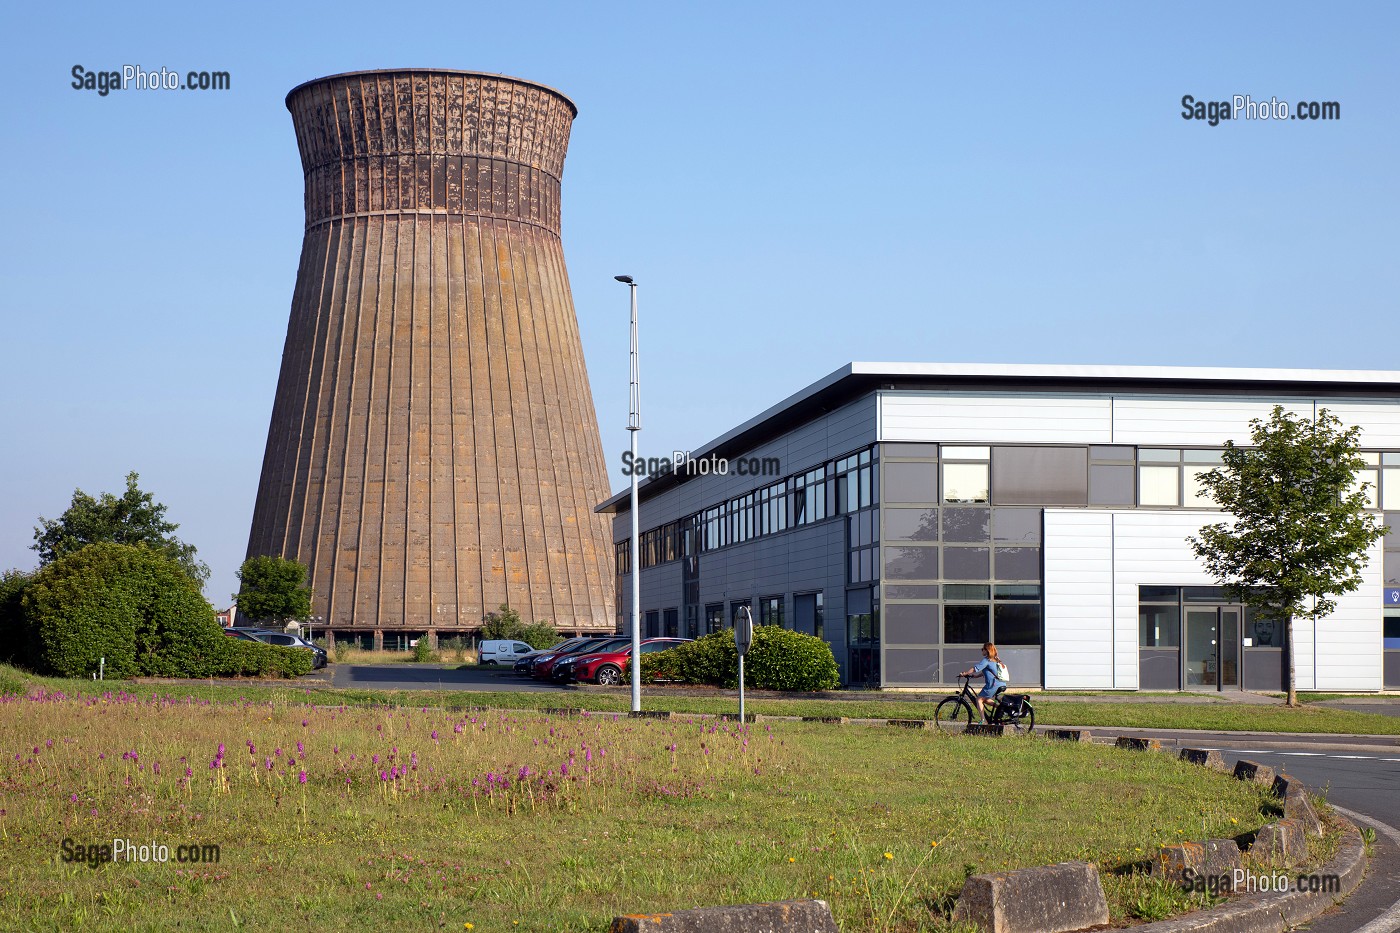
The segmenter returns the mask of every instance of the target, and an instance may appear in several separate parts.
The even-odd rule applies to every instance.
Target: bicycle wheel
[[[1014,733],[1018,735],[1032,735],[1034,727],[1035,719],[1034,710],[1029,702],[1023,702],[1024,714],[1014,718],[1012,724]]]
[[[940,731],[949,732],[960,731],[972,723],[974,716],[973,711],[961,697],[954,696],[946,698],[938,704],[935,714],[935,724]]]

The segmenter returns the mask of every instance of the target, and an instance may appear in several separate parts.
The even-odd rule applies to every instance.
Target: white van
[[[482,642],[479,647],[479,664],[487,666],[495,666],[499,664],[513,665],[518,659],[538,652],[528,644],[517,640],[487,640]]]

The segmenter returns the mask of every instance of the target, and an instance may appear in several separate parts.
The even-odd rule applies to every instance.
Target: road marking
[[[1365,926],[1354,931],[1354,933],[1393,933],[1400,928],[1400,900],[1397,900],[1388,910]],[[1400,848],[1400,831],[1378,820],[1344,808],[1331,803],[1332,808],[1352,820],[1371,826],[1388,837],[1396,846]]]
[[[1285,756],[1312,757],[1326,757],[1325,753],[1316,753],[1292,751],[1284,751],[1276,753]]]

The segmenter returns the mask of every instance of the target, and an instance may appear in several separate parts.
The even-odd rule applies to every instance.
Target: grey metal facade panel
[[[778,457],[781,466],[779,476],[701,476],[690,479],[642,502],[639,521],[642,531],[685,517],[729,499],[769,484],[784,476],[812,468],[830,459],[875,443],[877,427],[877,397],[873,393],[813,420],[784,435],[738,456],[749,458]],[[630,537],[630,514],[622,510],[613,519],[613,539],[616,544]]]

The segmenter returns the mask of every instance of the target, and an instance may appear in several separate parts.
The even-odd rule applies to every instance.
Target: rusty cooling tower
[[[483,614],[507,603],[528,621],[549,619],[564,629],[613,629],[612,546],[606,519],[592,511],[608,494],[606,471],[560,239],[561,174],[575,106],[553,89],[517,79],[460,71],[395,70],[339,74],[300,85],[287,95],[305,178],[305,232],[247,554],[294,558],[309,568],[319,626],[341,637],[376,632],[396,641],[430,631],[446,634],[480,626]]]

